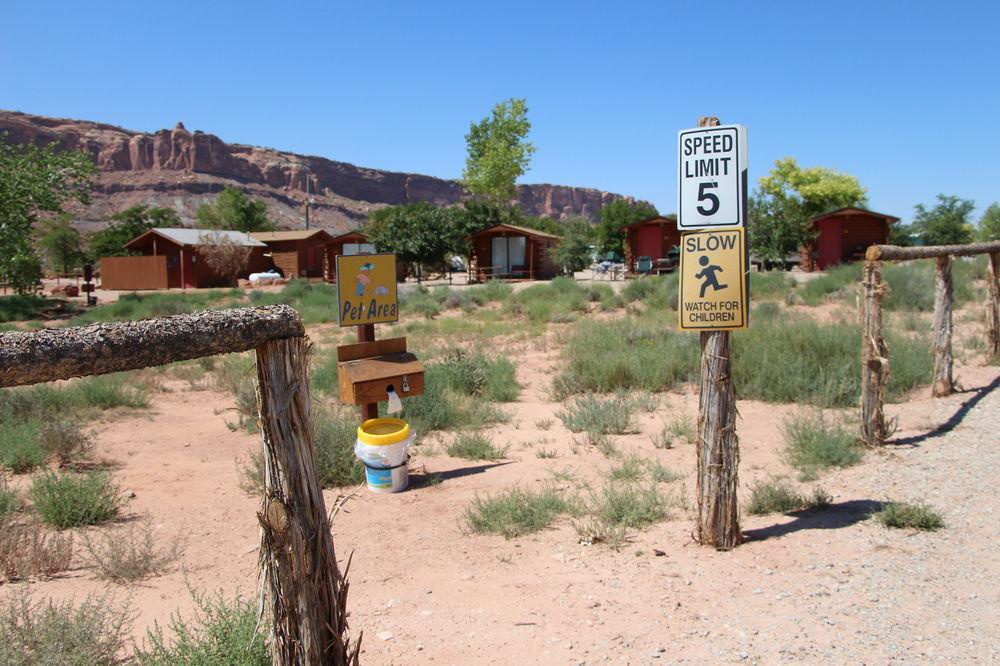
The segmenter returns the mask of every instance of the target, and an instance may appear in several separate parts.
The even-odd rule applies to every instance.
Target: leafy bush
[[[94,540],[84,534],[84,546],[94,561],[100,578],[117,582],[134,582],[157,574],[179,558],[182,552],[180,540],[176,539],[165,548],[157,548],[152,527],[147,520],[129,524],[123,528],[99,533]]]
[[[887,502],[875,516],[876,520],[884,526],[890,528],[909,528],[927,531],[935,531],[944,527],[944,522],[942,517],[935,509],[923,503]]]
[[[798,470],[803,478],[814,478],[818,472],[834,467],[841,468],[856,464],[861,461],[863,454],[858,444],[858,438],[848,430],[829,421],[819,412],[811,413],[807,412],[788,418],[784,424],[785,455],[789,463]]]
[[[0,519],[2,530],[0,534],[0,575],[9,580],[20,580],[34,576],[48,576],[68,570],[71,566],[73,555],[73,536],[68,533],[48,533],[37,524],[13,525],[2,525],[4,520]]]
[[[506,457],[508,447],[497,447],[484,435],[480,433],[461,433],[455,439],[446,449],[449,456],[471,460],[499,460]]]
[[[525,491],[519,488],[512,489],[487,497],[476,497],[465,513],[465,521],[472,532],[501,534],[508,539],[541,530],[550,525],[559,515],[569,511],[568,503],[553,489],[547,488],[538,492]]]
[[[117,486],[104,473],[58,473],[48,472],[35,476],[32,480],[30,491],[35,510],[44,523],[61,529],[103,523],[118,516],[124,501]]]
[[[227,600],[220,596],[213,598],[195,595],[196,610],[192,618],[185,620],[176,614],[170,619],[166,630],[157,623],[147,634],[145,644],[136,650],[135,659],[140,666],[221,666],[232,664],[242,666],[268,666],[272,663],[264,636],[258,629],[256,603],[239,599]]]
[[[25,594],[10,597],[0,609],[0,664],[5,666],[94,665],[119,664],[119,656],[124,647],[132,619],[130,611],[115,608],[106,597],[88,597],[77,607],[71,602],[33,601]]]

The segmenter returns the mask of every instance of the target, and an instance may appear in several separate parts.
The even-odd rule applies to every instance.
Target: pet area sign
[[[390,323],[398,321],[398,304],[396,274],[396,254],[366,254],[364,255],[337,255],[336,266],[339,308],[338,317],[341,326],[349,326],[380,323]]]

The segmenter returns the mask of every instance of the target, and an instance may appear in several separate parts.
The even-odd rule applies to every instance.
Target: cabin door
[[[492,248],[491,265],[495,275],[508,275],[510,272],[510,267],[507,237],[500,236],[492,238]]]

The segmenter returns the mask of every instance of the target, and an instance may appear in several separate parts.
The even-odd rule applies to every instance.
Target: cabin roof
[[[561,236],[529,228],[504,223],[500,223],[479,231],[470,235],[469,238],[473,238],[485,235],[498,230],[507,230],[536,238],[547,239],[560,240]]]
[[[255,232],[249,234],[253,239],[264,242],[273,241],[271,242],[292,241],[307,240],[317,236],[326,236],[328,241],[333,238],[328,232],[323,229],[286,230]]]
[[[125,244],[124,248],[137,245],[151,235],[156,235],[164,238],[178,245],[194,247],[206,244],[206,237],[221,236],[240,246],[249,247],[267,247],[264,243],[243,232],[227,230],[209,230],[175,227],[177,228],[153,228]]]
[[[653,224],[663,225],[662,224],[670,223],[676,226],[677,222],[676,215],[662,216],[659,215],[636,221],[620,228],[623,231]]]
[[[873,211],[858,207],[845,207],[822,214],[813,218],[810,222],[813,224],[821,220],[832,217],[848,216],[854,214],[862,214],[882,218],[888,223],[893,223],[898,222],[900,218],[893,216]]]

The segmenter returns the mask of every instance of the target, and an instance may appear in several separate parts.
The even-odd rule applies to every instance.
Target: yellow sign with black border
[[[749,278],[747,270],[747,253],[745,232],[742,227],[722,230],[707,230],[683,233],[681,240],[679,306],[679,326],[681,330],[694,331],[733,330],[747,328],[749,315]]]
[[[380,323],[390,323],[398,321],[398,303],[396,273],[396,254],[380,254],[342,255],[336,256],[336,267],[339,309],[338,315],[340,326],[349,326]]]

